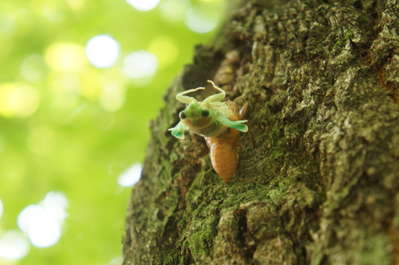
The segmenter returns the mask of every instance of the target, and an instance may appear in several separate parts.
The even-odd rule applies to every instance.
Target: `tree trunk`
[[[151,125],[152,139],[148,148],[141,181],[134,187],[128,212],[124,246],[124,265],[172,265],[282,264],[325,265],[330,264],[399,265],[399,4],[399,0],[345,0],[339,1],[317,0],[245,0],[236,5],[213,44],[197,48],[193,64],[186,67],[182,74],[166,93],[164,107],[159,116]],[[185,106],[174,99],[177,92],[205,85],[207,79],[212,79],[226,90],[229,98],[240,104],[249,103],[248,122],[249,132],[241,134],[239,155],[240,162],[237,174],[230,183],[224,183],[212,169],[204,140],[200,136],[188,135],[183,142],[173,138],[167,130],[178,122],[178,113]]]

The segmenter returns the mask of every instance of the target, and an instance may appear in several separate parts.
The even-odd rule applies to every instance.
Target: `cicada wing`
[[[218,117],[218,119],[222,124],[226,126],[237,130],[242,132],[246,132],[248,131],[248,127],[245,123],[247,122],[247,120],[243,120],[233,121],[223,116]]]

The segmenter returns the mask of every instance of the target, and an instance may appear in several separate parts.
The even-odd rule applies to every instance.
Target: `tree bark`
[[[193,64],[186,67],[181,75],[165,94],[165,106],[151,126],[152,138],[148,148],[141,180],[134,188],[128,212],[124,246],[124,265],[189,265],[226,264],[277,265],[281,264],[325,265],[330,264],[399,265],[399,0],[345,0],[340,1],[316,0],[245,0],[236,5],[217,38],[211,45],[197,47]],[[226,90],[229,98],[239,104],[249,103],[248,123],[249,132],[240,136],[240,166],[232,182],[225,184],[212,169],[204,140],[196,135],[188,135],[183,142],[173,138],[167,130],[178,122],[178,112],[185,107],[174,99],[177,92],[205,85],[207,79],[213,79]]]

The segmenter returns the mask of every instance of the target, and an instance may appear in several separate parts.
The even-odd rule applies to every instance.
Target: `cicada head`
[[[211,118],[211,111],[202,107],[201,107],[200,103],[196,102],[192,103],[190,103],[184,110],[179,113],[179,117],[182,122],[187,126],[192,129],[193,129],[204,126],[204,125],[208,124]]]

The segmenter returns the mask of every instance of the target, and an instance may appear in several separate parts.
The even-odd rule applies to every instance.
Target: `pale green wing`
[[[248,131],[248,127],[245,123],[247,122],[247,120],[243,120],[233,121],[229,119],[224,116],[221,115],[217,118],[219,122],[220,122],[224,125],[231,128],[235,129],[242,132],[246,132]]]
[[[226,95],[225,91],[217,86],[216,85],[213,81],[209,80],[207,80],[215,89],[219,91],[219,93],[212,95],[206,98],[203,102],[205,103],[218,102],[222,101],[225,97]]]
[[[203,90],[206,88],[204,87],[198,87],[198,88],[187,90],[177,94],[176,97],[177,100],[183,103],[188,104],[195,102],[197,102],[197,100],[195,98],[188,96],[185,95],[191,93],[201,90]]]
[[[187,128],[182,122],[181,120],[175,127],[168,129],[174,137],[175,137],[179,139],[184,139],[184,133]]]

